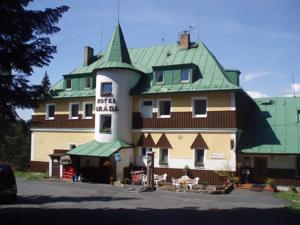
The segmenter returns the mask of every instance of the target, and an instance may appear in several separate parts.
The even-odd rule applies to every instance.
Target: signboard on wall
[[[223,153],[211,153],[210,156],[211,159],[219,159],[220,160],[221,159],[225,159],[225,154]]]
[[[96,109],[97,112],[114,112],[119,111],[119,109],[117,105],[116,106],[116,102],[115,98],[100,98],[98,99],[97,100],[97,104],[100,104],[100,106],[97,106]]]

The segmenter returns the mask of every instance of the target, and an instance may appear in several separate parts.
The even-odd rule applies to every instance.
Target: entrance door
[[[52,177],[59,177],[60,175],[60,162],[59,157],[53,157],[52,160]]]
[[[267,158],[265,157],[255,157],[254,162],[254,168],[255,180],[258,182],[265,182],[267,177]]]

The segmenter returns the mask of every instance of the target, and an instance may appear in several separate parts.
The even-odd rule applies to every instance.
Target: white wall
[[[101,70],[97,72],[96,85],[96,101],[95,106],[97,107],[101,106],[104,107],[105,105],[110,106],[118,106],[119,111],[113,112],[96,112],[95,119],[95,139],[101,142],[109,142],[118,139],[128,143],[132,142],[131,130],[132,126],[132,98],[129,94],[131,88],[135,86],[139,79],[141,75],[136,72],[128,70],[120,69],[108,69],[106,70]],[[112,114],[112,134],[104,134],[99,132],[100,122],[100,114]],[[101,97],[101,82],[112,82],[112,97]],[[116,100],[116,104],[97,103],[98,98],[113,98]]]

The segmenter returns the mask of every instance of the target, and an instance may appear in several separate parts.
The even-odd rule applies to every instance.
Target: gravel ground
[[[61,181],[25,181],[18,178],[18,203],[13,205],[0,205],[0,215],[1,221],[7,222],[2,224],[28,224],[42,222],[46,224],[81,224],[86,222],[100,224],[203,224],[234,224],[238,223],[249,224],[300,224],[300,214],[294,213],[284,208],[289,203],[283,200],[275,198],[271,192],[257,192],[246,190],[235,190],[229,194],[225,195],[217,195],[193,193],[184,193],[170,192],[158,190],[154,192],[128,192],[126,188],[119,188],[108,185],[100,184],[74,183]]]

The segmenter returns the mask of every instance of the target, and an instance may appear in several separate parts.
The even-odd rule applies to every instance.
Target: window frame
[[[195,148],[194,151],[193,157],[194,156],[193,162],[195,167],[204,167],[205,163],[206,152],[205,150],[207,149],[201,148]],[[196,161],[197,159],[197,151],[199,151],[199,150],[203,151],[203,162],[201,163],[200,161]]]
[[[91,79],[92,81],[91,77],[85,77],[84,80],[84,89],[91,89],[92,85],[91,84]],[[89,87],[86,87],[87,82],[86,81],[88,78],[89,80]]]
[[[92,119],[93,117],[93,113],[94,109],[93,111],[94,106],[93,102],[83,102],[83,111],[82,109],[83,113],[83,114],[82,118],[85,119]],[[92,116],[86,116],[86,105],[87,105],[90,104],[92,105]]]
[[[109,81],[107,82],[101,82],[100,89],[100,94],[102,97],[109,96],[113,96],[113,83]],[[103,92],[103,85],[105,85],[106,84],[111,84],[111,91],[112,92],[108,93]]]
[[[208,107],[208,98],[206,97],[192,97],[191,101],[192,109],[192,114],[193,118],[203,118],[207,117]],[[204,114],[195,114],[195,101],[198,100],[205,100],[206,102],[206,113]]]
[[[100,114],[99,117],[100,117],[99,120],[100,124],[99,122],[99,133],[102,134],[112,134],[112,114]],[[102,122],[102,117],[105,116],[110,116],[110,131],[106,132],[103,131]]]
[[[181,68],[180,75],[180,82],[183,83],[189,83],[191,80],[191,72],[189,68],[183,68],[182,70]],[[182,75],[183,71],[188,71],[188,79],[186,80],[182,80]]]
[[[168,98],[161,98],[163,99],[158,99],[157,102],[157,118],[169,118],[171,117],[172,109],[172,99]],[[170,103],[170,114],[168,115],[161,115],[160,108],[160,102],[164,102],[162,101],[169,101]]]
[[[169,157],[169,148],[159,148],[159,159],[158,157],[159,161],[159,166],[168,166],[169,164],[169,160],[170,162]],[[167,154],[167,162],[163,162],[161,158],[162,156],[162,152],[161,154],[162,150],[166,150]]]
[[[159,71],[155,71],[154,74],[155,84],[163,84],[165,79],[164,78],[164,71],[162,70],[157,70]],[[161,74],[162,76],[162,81],[157,81],[158,74]]]
[[[80,103],[78,102],[71,102],[73,103],[69,103],[69,118],[70,120],[79,119],[80,109]],[[78,105],[78,116],[74,117],[72,115],[72,106],[74,105]]]
[[[72,90],[72,79],[71,78],[67,78],[66,81],[66,90]],[[70,86],[68,89],[68,81],[70,81]]]
[[[46,115],[45,119],[48,120],[54,120],[55,118],[56,105],[53,103],[50,103],[46,104],[46,108],[45,112],[46,110]],[[49,114],[49,106],[54,106],[54,113],[53,117],[50,117]]]
[[[147,158],[148,154],[153,152],[153,148],[149,147],[140,147],[140,157],[145,158]],[[145,154],[143,154],[143,149],[145,149]]]
[[[154,100],[152,99],[141,99],[140,102],[140,112],[141,118],[153,118],[154,108]],[[142,112],[143,104],[145,101],[149,101],[150,102],[151,100],[152,104],[152,110],[151,117],[143,117]]]

